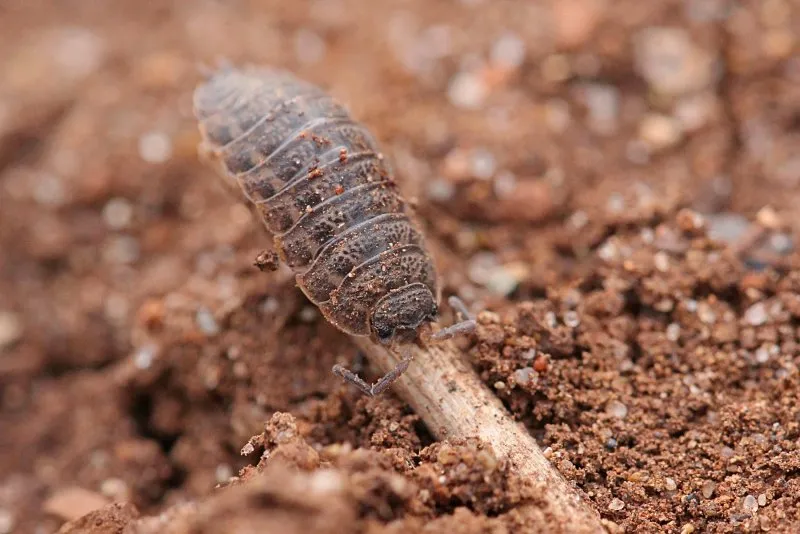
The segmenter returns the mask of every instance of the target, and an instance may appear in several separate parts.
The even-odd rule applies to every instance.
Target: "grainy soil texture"
[[[525,477],[478,440],[441,441],[393,390],[371,400],[330,373],[335,363],[353,366],[371,380],[378,375],[350,338],[329,324],[300,292],[286,266],[262,272],[253,263],[272,241],[249,210],[198,158],[192,91],[218,59],[284,68],[330,92],[377,136],[404,195],[412,200],[440,274],[445,295],[459,295],[479,317],[478,330],[457,343],[467,364],[531,433],[551,463],[601,516],[608,528],[637,533],[800,532],[800,124],[800,0],[176,0],[170,1],[6,0],[0,3],[0,533],[439,533],[570,532],[570,524],[542,521]]]

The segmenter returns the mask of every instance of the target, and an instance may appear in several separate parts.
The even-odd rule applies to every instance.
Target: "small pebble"
[[[618,444],[617,440],[613,438],[609,438],[606,442],[605,445],[606,449],[610,450],[611,451],[615,450],[618,446]]]
[[[613,498],[615,499],[612,499],[608,506],[609,510],[614,511],[620,511],[625,508],[625,503],[621,500],[617,498]]]
[[[493,384],[493,387],[498,390],[503,390],[506,388],[506,384],[505,383],[501,381],[498,381]]]
[[[529,367],[525,367],[520,369],[519,369],[514,372],[514,377],[517,384],[526,385],[530,382],[531,379],[534,374],[533,368]]]
[[[506,32],[499,37],[493,44],[490,53],[490,60],[492,64],[502,67],[511,69],[515,69],[521,66],[525,59],[526,49],[524,41],[518,36],[511,32]]]
[[[711,498],[716,488],[716,484],[712,481],[705,481],[701,488],[701,492],[703,496],[707,499]]]
[[[88,29],[77,27],[67,27],[60,30],[53,52],[56,60],[66,71],[76,77],[83,77],[97,70],[106,56],[106,44],[102,38]]]
[[[685,10],[686,16],[694,22],[705,23],[721,20],[725,18],[730,7],[727,0],[685,0]]]
[[[295,56],[300,63],[309,64],[314,64],[320,62],[324,57],[326,53],[326,42],[315,32],[305,28],[302,28],[296,32],[294,42],[294,48]]]
[[[493,272],[498,266],[495,254],[483,251],[474,254],[467,264],[467,274],[470,280],[477,284],[485,285],[489,280]]]
[[[139,369],[143,370],[149,368],[154,360],[158,350],[157,346],[152,344],[148,344],[137,349],[134,355],[134,365]]]
[[[56,489],[46,500],[41,507],[46,514],[54,516],[64,521],[72,521],[95,510],[102,508],[109,502],[103,495],[75,486]]]
[[[767,498],[765,494],[761,493],[758,497],[757,501],[759,506],[762,507],[766,506],[767,502]]]
[[[605,410],[607,414],[613,417],[620,419],[624,419],[628,413],[628,409],[626,405],[619,401],[613,400],[608,403]]]
[[[220,328],[214,316],[210,310],[202,306],[196,313],[196,317],[195,317],[197,325],[203,333],[209,336],[213,336],[220,333]]]
[[[419,35],[418,40],[419,53],[426,58],[431,59],[441,59],[449,56],[452,52],[452,40],[453,32],[451,27],[447,25],[434,25],[427,28]]]
[[[221,484],[227,482],[233,475],[233,469],[227,464],[222,463],[218,465],[215,470],[215,476],[217,483]]]
[[[17,342],[22,336],[23,328],[22,322],[16,314],[8,311],[0,311],[0,349],[11,345]]]
[[[589,222],[589,218],[585,211],[577,210],[569,217],[568,222],[569,225],[576,229],[580,229],[586,226]]]
[[[623,211],[625,207],[625,201],[623,196],[619,193],[612,193],[608,198],[606,202],[606,209],[611,213],[619,213]]]
[[[119,230],[127,228],[130,224],[133,216],[133,209],[130,203],[125,198],[113,198],[104,206],[102,214],[104,221],[109,228],[113,230]]]
[[[670,323],[667,327],[666,332],[666,336],[669,341],[674,342],[678,341],[680,337],[681,332],[681,328],[679,324],[675,323]]]
[[[100,485],[100,492],[105,496],[117,501],[129,499],[129,489],[127,484],[123,479],[112,477],[103,480]]]
[[[648,27],[636,35],[634,44],[635,68],[655,92],[671,96],[677,96],[710,86],[715,74],[713,57],[695,45],[686,29],[677,27]]]
[[[588,126],[595,132],[602,135],[609,135],[614,133],[618,127],[620,108],[620,97],[618,89],[612,85],[593,83],[584,85],[582,92],[583,99],[588,111]]]
[[[261,307],[263,314],[273,314],[278,311],[280,306],[279,302],[276,298],[272,297],[267,297],[264,301]]]
[[[677,488],[677,484],[675,480],[671,478],[667,477],[665,480],[665,489],[668,491],[675,491]]]
[[[627,358],[620,361],[618,366],[618,370],[622,373],[626,373],[634,369],[634,364],[632,360],[628,358]]]
[[[742,215],[730,213],[721,213],[719,214],[709,214],[705,216],[708,227],[708,237],[714,240],[726,243],[737,243],[750,227],[750,222]]]
[[[661,151],[672,147],[679,143],[684,135],[679,122],[673,118],[667,115],[651,113],[645,116],[641,122],[639,128],[639,136],[641,140],[645,142],[652,151]]]
[[[792,252],[794,248],[792,237],[789,234],[782,233],[770,235],[769,243],[771,248],[777,253],[786,255]]]
[[[708,324],[712,324],[716,322],[717,317],[711,306],[704,302],[698,304],[697,312],[698,317],[703,323]]]
[[[761,208],[756,215],[756,219],[759,224],[765,228],[775,230],[780,229],[783,223],[779,215],[772,206],[767,205]]]
[[[449,181],[441,179],[435,179],[430,182],[427,188],[427,194],[430,199],[437,202],[445,202],[450,200],[454,197],[456,190],[454,185]]]
[[[314,307],[308,306],[304,306],[301,310],[299,314],[299,319],[303,322],[310,323],[315,321],[317,317],[317,311]]]
[[[522,354],[523,359],[528,360],[532,360],[536,357],[537,353],[536,349],[529,349]]]
[[[57,176],[47,173],[39,175],[34,186],[33,193],[34,200],[39,204],[46,206],[51,206],[55,207],[63,205],[67,200],[67,191],[61,178]]]
[[[479,109],[483,105],[488,93],[488,89],[478,73],[472,72],[460,72],[452,78],[448,87],[448,98],[453,105],[460,108],[471,110]]]
[[[685,132],[694,132],[705,126],[711,119],[717,104],[714,95],[710,93],[703,93],[699,95],[693,95],[682,98],[676,105],[674,112],[675,117],[681,125],[681,129]]]
[[[745,513],[752,514],[758,511],[758,504],[756,498],[752,495],[747,495],[742,502],[742,506]]]
[[[747,309],[744,315],[745,322],[753,326],[759,326],[765,324],[768,318],[767,312],[764,303],[760,302],[754,304]]]
[[[572,311],[568,311],[564,314],[563,321],[565,325],[571,328],[577,328],[580,324],[580,318],[577,312],[570,310]]]
[[[626,158],[632,163],[638,165],[646,165],[650,160],[650,151],[647,144],[640,139],[633,139],[626,144],[625,154]]]
[[[504,266],[499,266],[492,271],[485,285],[486,288],[496,295],[506,296],[512,293],[517,287],[521,280],[525,278],[526,271],[523,265],[519,264],[522,268],[516,268],[516,265]]]
[[[559,83],[565,81],[570,77],[571,71],[569,60],[565,55],[559,54],[553,54],[546,57],[541,61],[540,66],[541,74],[545,81],[552,83]]]
[[[619,249],[617,245],[610,240],[601,245],[597,251],[598,256],[603,260],[609,262],[616,260],[619,256]]]
[[[551,4],[552,14],[551,22],[552,28],[547,29],[554,34],[556,48],[570,50],[582,47],[593,36],[595,28],[605,19],[607,4],[601,0],[560,0]]]
[[[164,132],[156,131],[145,133],[139,140],[139,155],[145,162],[156,164],[165,162],[169,160],[172,154],[172,141]]]
[[[668,255],[662,251],[658,251],[654,256],[654,267],[661,272],[668,272],[670,263]]]
[[[555,133],[562,133],[566,130],[570,123],[571,119],[569,104],[565,101],[561,99],[554,98],[547,101],[544,107],[544,120],[550,130]]]
[[[14,518],[10,512],[4,508],[0,508],[0,534],[12,534],[14,527]]]
[[[103,249],[103,257],[108,263],[126,265],[134,263],[139,259],[140,253],[140,248],[139,241],[132,236],[124,235],[118,235],[110,238],[108,243]]]
[[[473,176],[479,179],[486,180],[491,179],[495,172],[496,164],[494,155],[486,149],[478,148],[471,153],[471,169]]]
[[[772,350],[779,348],[775,345],[771,346],[773,347],[762,346],[757,349],[755,353],[755,358],[758,364],[762,364],[767,363],[771,357],[772,353],[777,353],[777,350]]]
[[[517,188],[517,183],[516,176],[512,173],[508,171],[502,171],[495,176],[493,182],[493,187],[495,195],[500,199],[508,198],[512,196]]]
[[[335,469],[319,469],[314,471],[310,481],[310,488],[313,493],[322,494],[326,494],[340,492],[345,486],[342,476]]]

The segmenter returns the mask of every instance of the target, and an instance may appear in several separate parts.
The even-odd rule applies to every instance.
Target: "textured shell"
[[[227,67],[214,74],[194,92],[194,105],[202,136],[201,153],[228,183],[243,192],[273,236],[281,259],[295,272],[298,285],[333,325],[353,335],[370,335],[370,319],[383,298],[402,287],[409,291],[429,291],[434,304],[439,302],[437,276],[421,235],[410,217],[405,201],[397,190],[390,171],[369,131],[351,118],[347,111],[327,93],[282,71],[258,68],[238,69]],[[426,299],[413,299],[407,306]]]

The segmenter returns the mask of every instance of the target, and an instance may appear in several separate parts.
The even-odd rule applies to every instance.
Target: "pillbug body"
[[[398,345],[417,340],[422,326],[436,320],[440,293],[437,276],[422,235],[414,222],[372,134],[361,124],[353,120],[343,106],[319,88],[282,71],[253,67],[240,70],[227,66],[214,73],[194,91],[194,107],[202,138],[200,154],[235,189],[240,189],[272,236],[280,258],[294,271],[298,286],[334,326],[354,336],[369,336],[378,343]],[[372,387],[339,365],[333,371],[371,395],[379,393],[404,371],[409,362],[405,357],[399,366]],[[450,329],[465,330],[475,323],[471,320]],[[442,339],[456,332],[446,329],[436,334]]]

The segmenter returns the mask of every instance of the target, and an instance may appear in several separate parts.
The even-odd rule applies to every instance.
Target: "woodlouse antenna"
[[[456,336],[473,332],[477,326],[476,320],[462,300],[456,296],[452,296],[448,298],[449,305],[454,309],[461,320],[437,332],[430,337],[431,341],[435,342],[439,342],[450,339]]]
[[[408,347],[403,347],[401,354],[401,358],[398,364],[381,378],[373,384],[369,384],[353,372],[343,366],[338,364],[333,367],[332,372],[336,375],[355,386],[365,394],[371,397],[374,397],[380,394],[385,390],[407,370],[410,364],[413,359],[413,355]]]

